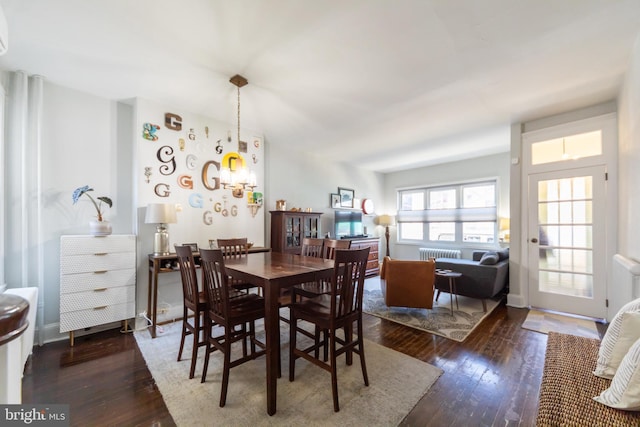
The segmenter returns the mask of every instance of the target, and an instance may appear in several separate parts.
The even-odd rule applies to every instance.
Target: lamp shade
[[[499,220],[499,230],[502,231],[508,231],[510,228],[510,218],[502,217]]]
[[[395,220],[394,216],[385,214],[377,217],[377,221],[379,225],[384,226],[390,226],[395,225]]]
[[[175,204],[165,203],[152,203],[148,204],[145,218],[145,223],[165,224],[177,222],[177,218]]]

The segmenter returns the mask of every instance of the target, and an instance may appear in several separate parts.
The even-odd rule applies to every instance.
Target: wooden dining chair
[[[330,282],[320,280],[314,282],[304,283],[296,285],[297,295],[307,298],[314,298],[320,295],[330,293]],[[350,249],[351,241],[347,239],[323,239],[323,258],[328,259],[334,259],[336,250],[341,250]]]
[[[301,256],[309,256],[313,257],[322,258],[324,254],[324,239],[320,238],[315,238],[305,237],[302,242],[301,249]]]
[[[230,238],[228,239],[217,239],[217,246],[222,251],[224,258],[240,258],[248,256],[248,238]],[[230,286],[237,290],[247,292],[247,294],[250,289],[257,288],[255,285],[235,279],[230,278]]]
[[[196,267],[191,247],[186,245],[175,245],[177,260],[181,277],[183,293],[183,311],[182,332],[177,360],[181,360],[183,350],[186,337],[192,335],[193,341],[189,379],[194,378],[198,349],[205,345],[204,334],[204,315],[207,309],[207,302],[204,292],[199,291]]]
[[[211,352],[218,349],[224,356],[222,379],[222,387],[219,406],[225,406],[228,387],[230,369],[241,364],[254,359],[266,353],[265,345],[257,340],[255,336],[255,322],[265,316],[264,299],[256,294],[248,294],[230,299],[229,277],[225,269],[223,252],[219,249],[202,249],[201,256],[203,275],[203,280],[208,306],[206,313],[205,341],[206,352],[201,382],[205,382]],[[231,347],[233,343],[242,341],[242,356],[231,361]],[[213,334],[213,325],[221,326],[224,330],[222,335],[217,336]],[[261,350],[255,349],[257,345]]]
[[[301,357],[331,373],[332,393],[335,413],[339,411],[337,380],[337,359],[339,355],[346,354],[346,364],[351,364],[352,353],[358,353],[365,385],[369,386],[363,343],[362,304],[366,266],[370,248],[350,250],[337,250],[335,254],[334,272],[331,281],[331,292],[327,295],[321,295],[312,299],[305,298],[299,301],[294,300],[290,307],[290,320],[289,381],[295,381],[295,360]],[[316,341],[304,348],[297,348],[297,336],[302,328],[297,324],[301,319],[316,326]],[[321,346],[329,348],[329,361],[323,361],[318,356],[318,351]],[[343,331],[344,338],[337,336],[338,329]],[[325,332],[323,340],[319,340],[320,331]],[[354,340],[353,327],[354,322],[357,326]],[[299,289],[294,288],[294,298]]]

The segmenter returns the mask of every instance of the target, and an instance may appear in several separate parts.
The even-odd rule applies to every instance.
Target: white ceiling
[[[9,26],[9,52],[0,58],[0,68],[43,75],[50,82],[114,100],[141,97],[190,111],[235,124],[236,89],[228,79],[238,72],[250,81],[241,91],[242,127],[262,131],[268,143],[303,150],[335,160],[356,160],[361,167],[385,172],[509,150],[509,123],[536,118],[613,99],[617,95],[633,45],[640,31],[640,0],[185,0],[0,0]]]

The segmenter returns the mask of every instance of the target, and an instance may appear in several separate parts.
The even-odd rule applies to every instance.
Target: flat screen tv
[[[345,211],[335,210],[335,237],[338,239],[356,237],[363,237],[363,233],[362,212],[358,211]]]

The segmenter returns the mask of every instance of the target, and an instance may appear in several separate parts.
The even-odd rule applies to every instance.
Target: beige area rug
[[[464,341],[468,336],[499,304],[501,300],[486,299],[487,313],[483,312],[482,301],[478,299],[458,296],[458,306],[456,307],[455,297],[453,303],[453,314],[451,313],[450,294],[442,292],[437,302],[434,300],[433,309],[424,309],[393,307],[386,306],[380,289],[370,289],[365,289],[363,301],[363,311],[369,314],[386,319],[411,327],[429,332],[459,342]]]
[[[597,329],[595,321],[588,320],[564,315],[531,309],[522,325],[523,328],[546,334],[550,331],[589,338],[601,339]]]
[[[219,404],[221,384],[222,356],[218,351],[211,354],[206,383],[200,383],[205,349],[200,349],[195,378],[188,380],[190,361],[189,356],[176,363],[180,334],[180,322],[164,327],[164,332],[153,340],[147,331],[135,332],[135,338],[168,408],[177,426],[361,426],[397,426],[443,372],[439,368],[366,340],[364,346],[370,386],[364,386],[359,360],[355,354],[352,366],[346,366],[343,355],[338,371],[340,412],[333,412],[330,373],[301,359],[296,360],[296,381],[288,382],[288,327],[281,324],[282,338],[283,377],[278,380],[277,401],[277,413],[271,417],[266,414],[266,374],[264,356],[231,369],[226,406],[220,409]],[[189,340],[185,345],[184,354],[189,355],[192,347]]]

